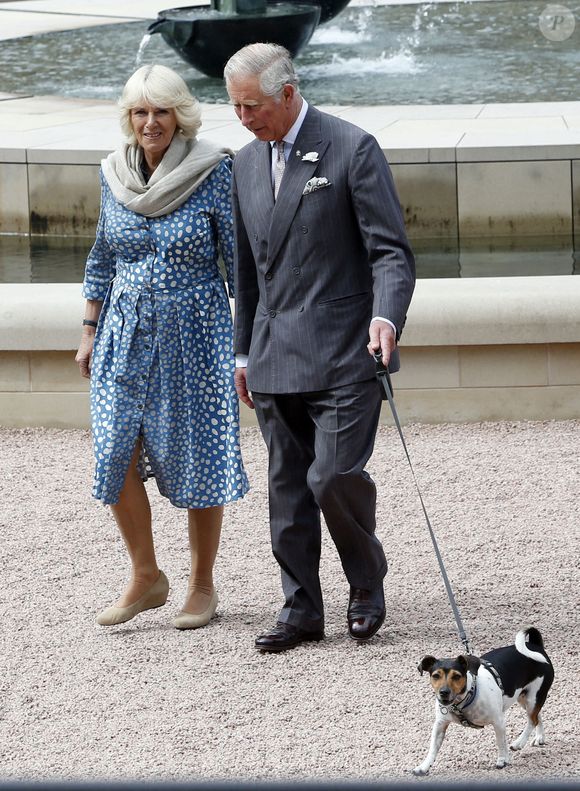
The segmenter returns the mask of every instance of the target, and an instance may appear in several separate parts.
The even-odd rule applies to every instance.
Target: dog
[[[413,769],[413,774],[420,776],[427,775],[443,742],[448,727],[452,722],[470,727],[481,728],[491,723],[495,731],[498,753],[496,768],[501,769],[510,763],[506,733],[504,712],[518,701],[527,713],[527,723],[521,734],[510,746],[511,750],[521,750],[527,743],[531,734],[535,730],[533,745],[544,745],[544,730],[540,713],[554,679],[553,666],[544,648],[542,636],[536,628],[530,627],[517,632],[514,645],[495,649],[481,656],[461,655],[453,659],[437,659],[432,656],[425,656],[418,666],[419,673],[428,672],[436,696],[435,717],[429,750],[423,762]]]

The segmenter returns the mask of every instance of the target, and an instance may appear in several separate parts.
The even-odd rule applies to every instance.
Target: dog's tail
[[[543,649],[544,648],[542,636],[537,628],[529,627],[518,632],[515,639],[515,647],[520,653],[535,661],[548,664],[548,659],[541,653],[529,649],[526,643],[526,637],[529,642]]]

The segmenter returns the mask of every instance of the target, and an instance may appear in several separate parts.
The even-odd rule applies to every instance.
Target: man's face
[[[266,141],[281,140],[286,133],[291,127],[295,119],[295,90],[293,86],[288,84],[283,87],[282,94],[274,97],[263,94],[260,87],[258,76],[245,76],[230,80],[227,86],[228,92],[236,113],[243,126],[251,131],[259,140]]]

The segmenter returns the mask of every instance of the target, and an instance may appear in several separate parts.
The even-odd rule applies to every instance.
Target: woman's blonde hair
[[[182,77],[168,67],[156,63],[140,67],[126,82],[119,101],[121,130],[130,144],[136,142],[131,119],[131,111],[145,102],[153,106],[174,111],[179,132],[185,139],[194,139],[201,125],[201,111],[199,103],[190,91]]]

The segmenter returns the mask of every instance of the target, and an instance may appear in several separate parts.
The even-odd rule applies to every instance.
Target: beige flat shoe
[[[215,614],[218,603],[218,598],[217,593],[214,589],[207,608],[202,613],[194,614],[183,611],[180,612],[173,621],[173,626],[177,629],[182,630],[199,628],[208,624]]]
[[[114,625],[123,623],[132,619],[139,613],[143,611],[163,606],[166,602],[169,590],[169,583],[165,574],[160,570],[159,577],[149,590],[144,594],[132,605],[125,607],[109,607],[104,610],[98,615],[96,620],[99,625]]]

